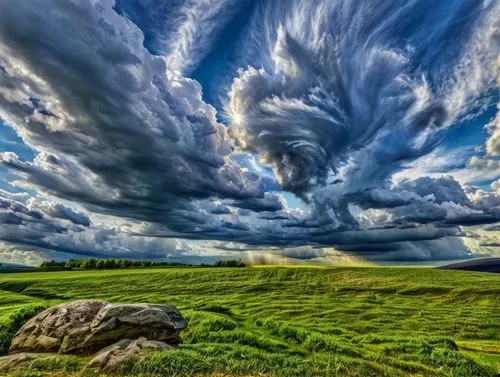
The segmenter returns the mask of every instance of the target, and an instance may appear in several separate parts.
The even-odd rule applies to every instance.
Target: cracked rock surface
[[[121,365],[136,357],[139,357],[142,350],[148,349],[161,351],[173,349],[173,347],[163,342],[147,340],[146,338],[142,337],[136,340],[124,339],[98,352],[96,356],[90,361],[87,367],[92,368],[96,368],[107,371],[117,370]]]
[[[143,340],[149,348],[163,349],[161,343],[168,345],[174,345],[179,343],[179,334],[187,325],[186,321],[175,307],[167,305],[145,304],[111,304],[103,301],[89,300],[79,300],[67,304],[63,304],[46,310],[29,320],[14,336],[9,354],[25,352],[53,352],[77,354],[92,354],[103,348],[114,344],[118,341],[124,342],[128,339],[148,338]]]

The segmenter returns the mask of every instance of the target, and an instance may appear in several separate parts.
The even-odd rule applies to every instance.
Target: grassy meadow
[[[500,362],[500,275],[484,273],[418,268],[339,267],[335,268],[267,268],[174,268],[98,271],[76,271],[8,274],[0,275],[0,352],[5,353],[13,333],[32,315],[49,306],[78,299],[101,299],[117,303],[149,302],[175,304],[189,321],[189,327],[182,334],[183,344],[176,350],[148,354],[147,360],[123,367],[122,375],[180,377],[281,376],[285,377],[322,376],[356,377],[381,376],[498,377]],[[98,373],[83,369],[88,359],[72,356],[54,355],[34,361],[16,371],[0,372],[0,376],[25,377],[98,376]]]

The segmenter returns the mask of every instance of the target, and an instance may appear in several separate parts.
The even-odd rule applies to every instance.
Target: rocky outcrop
[[[87,366],[89,368],[97,368],[104,371],[116,371],[124,364],[130,360],[139,356],[142,350],[148,349],[155,350],[166,350],[173,349],[173,347],[163,342],[157,341],[151,341],[144,338],[140,338],[135,340],[124,339],[98,352],[96,356],[90,362]]]
[[[21,353],[0,357],[0,371],[8,370],[8,369],[33,360],[37,357],[37,354],[29,353],[23,353],[25,352]]]
[[[14,336],[10,350],[10,354],[24,352],[52,352],[82,354],[90,354],[124,339],[148,338],[152,348],[155,340],[170,344],[177,344],[179,340],[179,334],[187,325],[180,312],[173,306],[149,304],[129,304],[115,305],[103,301],[87,300],[81,300],[51,308],[30,319]]]

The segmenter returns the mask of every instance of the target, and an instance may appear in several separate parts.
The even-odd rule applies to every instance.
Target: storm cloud
[[[448,3],[427,1],[358,2],[322,1],[312,3],[276,1],[264,4],[248,49],[258,49],[262,65],[241,69],[230,90],[227,108],[233,119],[233,127],[243,149],[259,152],[265,162],[271,164],[284,188],[300,193],[335,179],[342,180],[346,190],[376,187],[407,162],[429,153],[441,139],[443,130],[457,121],[480,100],[478,94],[496,86],[494,59],[499,47],[494,26],[498,10],[494,3],[465,1]],[[474,77],[474,84],[467,85],[468,77]],[[457,45],[461,46],[463,53],[458,52]],[[478,17],[467,17],[472,13]]]

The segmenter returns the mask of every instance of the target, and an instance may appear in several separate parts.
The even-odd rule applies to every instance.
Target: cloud
[[[461,185],[451,176],[446,176],[434,179],[427,177],[423,177],[410,181],[405,181],[400,184],[402,188],[415,193],[422,197],[431,196],[436,203],[440,204],[444,202],[452,202],[462,204],[470,204],[469,200]]]
[[[33,197],[28,200],[28,206],[37,208],[46,214],[54,218],[70,220],[69,221],[76,225],[80,225],[88,227],[91,223],[88,215],[82,212],[76,210],[70,207],[64,205],[60,203],[55,203],[51,201],[44,201],[38,204]]]
[[[480,189],[474,187],[470,187],[466,190],[468,191],[468,195],[474,206],[476,208],[483,211],[484,213],[493,215],[498,218],[500,218],[500,195],[495,192],[490,192]]]
[[[265,193],[264,198],[257,198],[249,199],[233,202],[232,205],[240,208],[249,209],[255,212],[262,212],[266,211],[271,212],[276,212],[284,209],[285,206],[284,201],[280,196],[269,193]]]
[[[495,117],[486,127],[490,135],[486,143],[486,150],[488,155],[493,156],[500,156],[500,111],[498,111],[500,105],[497,105],[497,114]],[[499,58],[500,60],[500,55]],[[500,68],[499,71],[500,73]]]
[[[43,254],[38,251],[32,250],[19,250],[14,246],[9,244],[5,244],[0,242],[0,260],[3,265],[19,265],[34,266],[38,266],[46,259]]]
[[[170,69],[185,73],[192,71],[197,65],[210,51],[216,39],[238,10],[248,2],[248,0],[187,0],[177,12],[176,20],[172,22],[176,23],[176,30],[170,35],[165,43],[165,49],[168,51],[167,62]]]
[[[395,243],[390,243],[381,245],[373,244],[360,244],[351,246],[346,253],[343,247],[337,248],[316,248],[306,247],[288,248],[273,250],[249,251],[244,254],[244,258],[253,264],[303,264],[304,262],[322,265],[346,265],[353,264],[358,265],[372,262],[379,263],[395,261],[404,262],[431,262],[462,259],[469,259],[471,255],[469,250],[461,239],[453,237],[446,237],[435,240]]]
[[[500,214],[498,210],[498,203],[500,196],[493,192],[489,192],[472,187],[463,188],[456,180],[449,176],[444,176],[439,178],[422,177],[412,181],[408,180],[385,191],[377,190],[384,193],[376,196],[370,195],[371,201],[367,202],[363,195],[357,200],[356,204],[350,207],[351,212],[364,229],[373,228],[419,226],[416,224],[432,224],[439,227],[446,227],[462,225],[466,226],[496,223],[500,221]],[[396,197],[400,201],[395,201]],[[402,198],[406,198],[405,202]]]
[[[500,164],[498,160],[483,159],[476,157],[472,157],[469,161],[468,163],[469,167],[479,169],[483,169],[491,171],[494,173],[499,173],[500,171]]]
[[[160,216],[174,206],[177,198],[214,196],[241,198],[263,196],[262,186],[258,177],[246,173],[225,157],[232,151],[224,127],[216,121],[214,108],[201,100],[201,87],[197,82],[168,71],[164,58],[152,55],[144,48],[142,32],[131,22],[117,14],[113,9],[114,2],[72,1],[54,0],[40,8],[37,0],[20,4],[6,3],[1,6],[0,60],[2,68],[0,79],[0,115],[22,136],[24,141],[40,152],[33,163],[19,161],[14,155],[4,155],[3,160],[6,165],[23,172],[27,181],[72,200],[83,201],[103,211],[137,212],[139,216]],[[59,11],[54,14],[48,10],[56,7]]]
[[[437,261],[441,261],[463,259],[467,259],[471,257],[470,251],[464,244],[460,238],[452,237],[445,237],[435,240],[427,240],[415,242],[407,242],[396,245],[396,250],[387,252],[380,255],[376,254],[372,257],[377,261],[391,261],[395,260],[409,262]]]
[[[467,229],[467,237],[464,238],[464,242],[470,250],[474,250],[478,254],[482,256],[500,256],[500,232],[498,232],[498,225],[495,230],[495,228],[472,227]]]
[[[36,247],[45,243],[45,238],[55,234],[59,235],[71,231],[77,233],[83,230],[90,225],[90,221],[87,215],[65,206],[48,201],[44,201],[39,203],[33,198],[29,198],[24,202],[15,200],[17,195],[10,195],[3,190],[0,194],[0,241],[16,244],[22,244]]]
[[[497,195],[500,195],[500,178],[498,179],[491,184],[491,188],[495,191],[496,191]]]
[[[484,158],[473,156],[469,160],[465,169],[455,172],[454,175],[455,176],[463,181],[469,183],[489,180],[496,179],[500,174],[500,161],[492,159]]]
[[[80,256],[93,257],[116,257],[146,259],[162,259],[167,258],[169,254],[182,254],[190,251],[189,247],[179,240],[163,239],[152,237],[138,237],[131,234],[136,224],[117,219],[111,219],[105,216],[97,216],[95,220],[91,221],[88,214],[76,210],[61,203],[47,199],[33,197],[27,198],[18,194],[12,194],[2,191],[0,195],[0,245],[12,245],[3,249],[0,260],[13,263],[13,258],[21,262],[22,256],[26,256],[24,263],[35,264],[44,259],[51,259],[72,258]],[[7,258],[5,254],[14,251],[19,258],[14,256]],[[17,201],[11,197],[22,197],[23,201]],[[28,257],[28,252],[33,254]]]
[[[473,147],[463,147],[451,149],[440,146],[428,154],[406,164],[403,169],[394,173],[391,178],[395,183],[399,183],[405,180],[414,180],[421,177],[439,178],[445,175],[453,174],[454,178],[457,178],[461,184],[466,184],[461,178],[456,176],[456,172],[463,168],[467,163],[471,156],[475,153]]]
[[[377,6],[367,1],[358,5],[328,1],[309,3],[276,1],[265,5],[259,17],[262,21],[249,39],[259,49],[262,68],[249,67],[240,71],[232,86],[227,104],[227,112],[232,116],[234,133],[239,140],[241,148],[259,153],[264,162],[271,165],[284,188],[297,193],[302,193],[328,181],[330,176],[340,176],[348,190],[378,186],[405,163],[429,153],[440,140],[442,128],[453,124],[481,94],[495,86],[495,77],[491,63],[495,57],[494,10],[484,2],[460,4],[451,9],[441,4],[428,2],[425,13],[421,2],[388,2]],[[462,45],[463,55],[457,55],[455,45]],[[454,27],[459,20],[461,24],[460,32]],[[478,17],[463,17],[473,12]],[[424,32],[431,27],[434,33]],[[432,68],[427,66],[429,61],[433,62]]]

